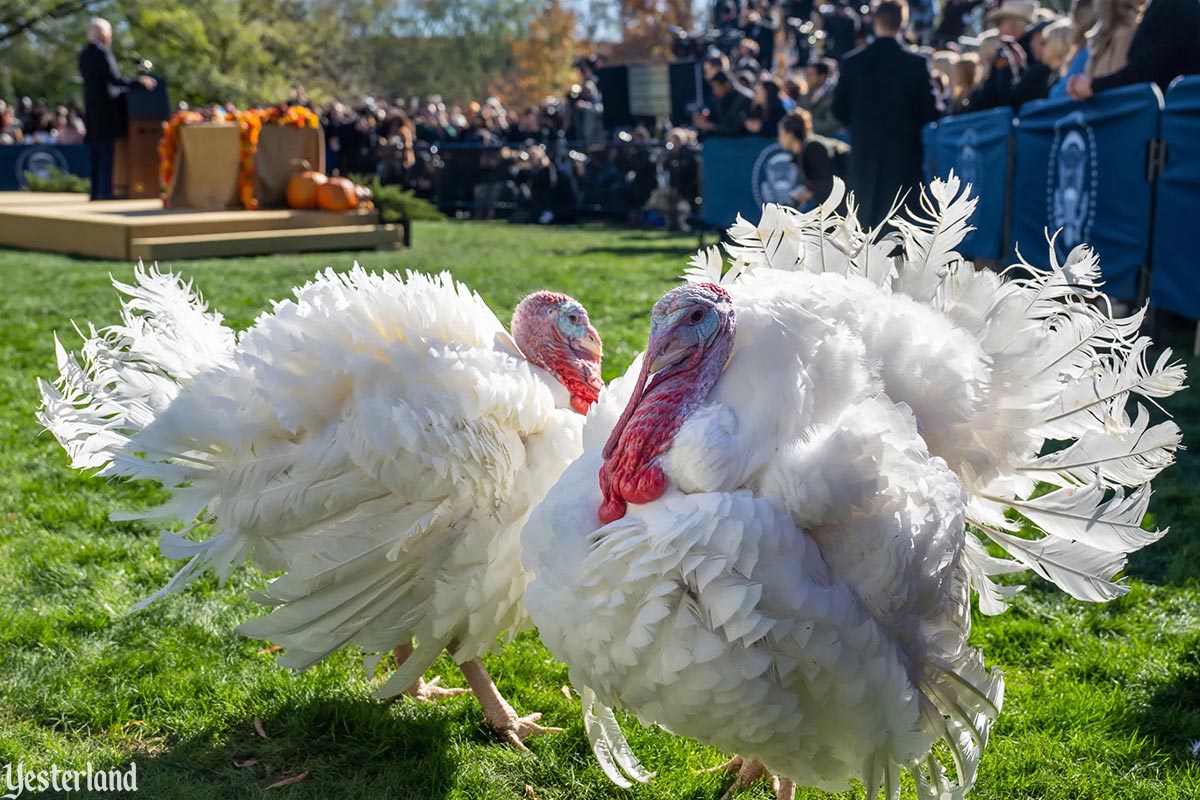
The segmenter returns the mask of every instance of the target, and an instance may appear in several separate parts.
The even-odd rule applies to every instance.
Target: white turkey
[[[356,265],[348,274],[322,273],[237,336],[173,275],[138,269],[136,286],[115,284],[127,296],[120,325],[89,333],[80,360],[58,347],[58,386],[43,382],[41,420],[67,450],[76,469],[99,468],[99,475],[154,479],[171,491],[171,501],[131,517],[188,524],[183,534],[162,533],[162,550],[167,557],[191,559],[154,598],[178,590],[208,569],[223,581],[248,558],[267,572],[283,571],[259,599],[275,610],[238,628],[242,633],[286,647],[281,664],[302,670],[349,642],[369,653],[396,652],[397,670],[377,693],[430,699],[459,692],[421,679],[443,648],[452,652],[493,727],[518,748],[527,735],[544,731],[536,714],[520,718],[497,690],[479,657],[529,624],[521,600],[527,577],[521,566],[519,533],[530,511],[581,449],[581,420],[600,392],[601,341],[581,304],[562,294],[540,291],[525,298],[514,312],[511,337],[481,299],[448,276],[370,274]],[[186,538],[193,530],[206,533],[201,542]],[[366,659],[372,672],[380,657]]]
[[[1150,497],[1150,481],[1171,462],[1181,434],[1172,421],[1151,425],[1145,407],[1128,413],[1133,395],[1153,401],[1182,389],[1185,375],[1167,351],[1151,364],[1139,314],[1119,320],[1106,311],[1095,254],[1083,245],[1046,271],[1022,265],[1006,276],[974,268],[955,253],[975,204],[954,177],[932,185],[920,217],[895,220],[900,233],[888,239],[833,214],[842,194],[807,215],[768,205],[758,226],[739,220],[731,232],[729,271],[715,248],[695,258],[687,284],[668,293],[653,308],[647,353],[599,402],[584,426],[584,451],[533,513],[523,535],[523,559],[534,575],[525,599],[544,643],[564,662],[583,698],[585,726],[605,773],[621,784],[650,778],[629,749],[609,708],[622,707],[649,722],[737,754],[735,788],[769,769],[778,797],[791,797],[794,783],[836,792],[861,779],[869,797],[899,797],[901,770],[911,772],[920,798],[959,798],[969,790],[1003,695],[1003,681],[968,642],[972,589],[984,614],[998,614],[1020,586],[994,584],[990,576],[1030,569],[1080,600],[1105,601],[1127,591],[1114,580],[1129,554],[1164,535],[1140,528]]]

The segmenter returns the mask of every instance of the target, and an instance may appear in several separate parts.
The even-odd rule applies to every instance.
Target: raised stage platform
[[[236,210],[209,212],[164,209],[159,199],[89,202],[85,195],[26,192],[0,192],[0,246],[74,254],[121,261],[152,261],[313,251],[393,249],[407,242],[404,225],[381,224],[376,210],[364,210],[342,214],[319,211],[273,210],[257,211]]]

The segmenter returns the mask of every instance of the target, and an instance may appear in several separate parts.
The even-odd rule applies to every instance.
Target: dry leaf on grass
[[[258,654],[272,654],[280,651],[284,648],[278,645],[272,645],[268,647],[260,650]]]
[[[562,694],[569,700],[573,699],[571,688],[567,685],[562,685],[561,690]]]
[[[265,732],[261,721],[257,716],[253,720],[253,725],[256,732],[263,738],[269,738]]]
[[[246,768],[260,763],[261,759],[254,757],[243,759],[236,759],[232,762],[236,769]]]
[[[306,771],[294,776],[282,779],[266,787],[266,790],[271,790],[293,784],[303,780],[309,775],[309,771]]]
[[[524,788],[524,795],[527,800],[538,800],[534,792],[533,788],[530,784],[526,784]]]

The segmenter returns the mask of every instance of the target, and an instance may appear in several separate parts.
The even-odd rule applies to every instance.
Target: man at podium
[[[97,18],[90,21],[88,43],[80,54],[78,63],[84,89],[86,140],[91,150],[91,200],[111,199],[113,195],[113,177],[115,140],[125,134],[121,101],[122,95],[136,87],[152,91],[157,84],[154,78],[145,75],[134,78],[124,78],[120,74],[111,50],[112,26],[107,20]]]

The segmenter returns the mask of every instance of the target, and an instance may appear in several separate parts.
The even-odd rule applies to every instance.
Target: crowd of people
[[[293,87],[289,101],[315,107],[324,125],[328,169],[405,185],[447,207],[490,219],[500,214],[546,223],[602,211],[640,223],[684,227],[699,191],[698,145],[707,137],[755,136],[777,141],[794,155],[804,182],[792,200],[798,204],[819,202],[828,194],[834,173],[847,179],[868,222],[882,217],[898,190],[911,188],[920,177],[922,125],[940,116],[1007,106],[1015,109],[1034,99],[1068,95],[1078,100],[1117,86],[1149,81],[1164,87],[1177,75],[1200,72],[1200,0],[1075,0],[1065,15],[1031,0],[891,0],[865,5],[859,0],[715,0],[710,26],[702,32],[673,31],[675,56],[700,63],[704,93],[690,108],[690,119],[607,128],[596,57],[577,61],[578,79],[566,94],[515,109],[496,96],[470,103],[448,102],[441,97],[371,98],[313,106],[302,87]],[[24,98],[11,107],[0,100],[0,144],[83,142],[85,116],[75,104],[53,107]]]
[[[496,96],[463,104],[446,102],[439,96],[391,100],[364,98],[354,104],[333,103],[319,109],[326,138],[327,169],[349,174],[378,175],[384,182],[405,185],[421,195],[433,197],[446,210],[464,211],[488,220],[502,214],[516,221],[570,222],[586,214],[679,226],[686,215],[677,201],[665,202],[664,196],[694,198],[699,192],[695,133],[681,127],[656,132],[642,124],[618,131],[605,129],[603,99],[595,78],[596,60],[578,61],[579,79],[563,97],[552,96],[535,105],[512,109]],[[292,102],[308,102],[301,87],[295,87]]]
[[[75,102],[54,107],[41,102],[34,102],[30,97],[23,97],[13,105],[0,98],[0,145],[33,144],[52,144],[75,145],[84,143],[85,127],[82,111]]]
[[[1149,81],[1164,88],[1177,76],[1200,73],[1200,2],[1193,0],[1075,0],[1066,14],[1031,0],[948,0],[939,10],[934,0],[884,0],[865,7],[843,0],[820,6],[750,0],[717,0],[717,25],[739,19],[743,36],[731,52],[711,44],[703,61],[709,100],[693,119],[700,136],[776,136],[793,153],[805,179],[793,201],[820,202],[832,184],[828,171],[838,171],[857,196],[862,220],[874,223],[883,218],[897,195],[919,183],[922,158],[921,127],[942,116],[1003,107],[1018,109],[1027,102],[1052,96],[1085,100],[1096,92]],[[780,27],[770,50],[751,34],[759,17],[782,19],[794,11],[803,15]],[[728,40],[715,34],[705,39],[711,43]],[[837,140],[849,142],[848,154]]]

